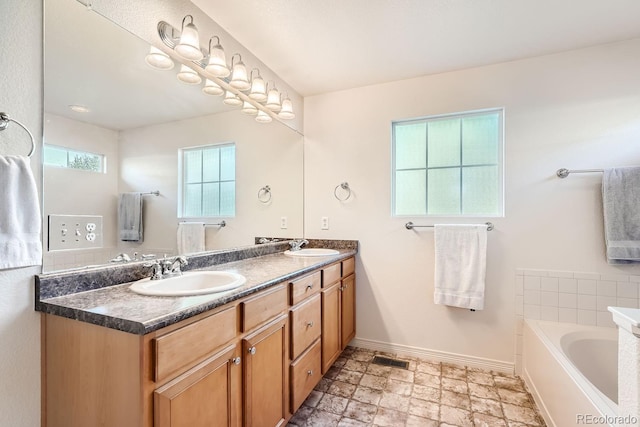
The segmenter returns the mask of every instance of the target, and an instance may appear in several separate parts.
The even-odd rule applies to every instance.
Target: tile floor
[[[523,381],[517,376],[470,368],[391,355],[348,346],[340,357],[289,422],[288,426],[305,427],[335,426],[340,427],[354,426],[427,427],[435,426],[508,427],[545,426],[532,398],[525,388]],[[376,365],[370,362],[376,354],[409,361],[409,370]]]

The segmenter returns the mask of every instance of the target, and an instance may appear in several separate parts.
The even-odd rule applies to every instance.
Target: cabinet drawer
[[[306,298],[315,294],[320,291],[321,283],[321,273],[319,270],[318,272],[290,282],[290,296],[291,294],[290,302],[292,306],[297,304]]]
[[[322,287],[326,287],[334,283],[339,280],[340,280],[341,276],[341,264],[340,262],[326,267],[322,270]]]
[[[320,294],[316,294],[307,301],[291,310],[291,360],[295,359],[314,341],[321,335],[321,301]]]
[[[348,259],[343,261],[342,264],[342,277],[346,277],[355,272],[355,258],[350,258]]]
[[[231,307],[167,334],[154,339],[155,361],[155,381],[160,382],[185,369],[236,337],[237,332],[236,321],[236,307]]]
[[[246,332],[286,311],[288,307],[287,300],[287,291],[285,285],[279,285],[274,289],[261,292],[258,296],[242,302],[242,318],[243,332]]]
[[[321,351],[320,340],[317,340],[302,356],[291,364],[291,412],[294,413],[301,405],[321,378]]]

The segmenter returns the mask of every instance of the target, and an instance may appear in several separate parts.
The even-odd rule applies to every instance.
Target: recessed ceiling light
[[[73,111],[79,113],[87,113],[91,111],[86,107],[79,105],[69,105],[69,108]]]

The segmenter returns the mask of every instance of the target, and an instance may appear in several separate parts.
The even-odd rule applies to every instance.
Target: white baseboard
[[[421,348],[398,344],[389,343],[366,339],[356,338],[349,343],[353,346],[367,349],[392,353],[402,356],[416,357],[421,359],[430,360],[441,362],[506,373],[513,374],[515,367],[514,363],[484,358],[440,351]]]

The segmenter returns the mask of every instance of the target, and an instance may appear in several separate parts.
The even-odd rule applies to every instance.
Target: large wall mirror
[[[120,253],[126,253],[131,258],[145,254],[177,254],[177,225],[183,221],[211,223],[205,229],[206,251],[253,245],[256,237],[303,237],[303,137],[300,133],[278,122],[261,124],[235,107],[224,105],[221,97],[203,94],[201,85],[185,85],[176,79],[179,63],[171,71],[157,71],[144,62],[152,41],[146,41],[96,11],[75,0],[45,0],[44,179],[44,270],[49,271],[108,263]],[[177,211],[186,190],[180,179],[185,148],[225,145],[235,147],[232,171],[235,201],[227,199],[214,203],[222,185],[211,185],[201,192],[203,203],[216,206],[204,209],[208,218],[191,213],[188,218],[182,218]],[[118,201],[120,193],[143,193],[143,240],[134,242],[121,240],[118,222]],[[55,249],[62,239],[68,245],[76,236],[75,216],[102,217],[102,228],[97,240],[100,247]],[[113,6],[120,14],[132,14],[118,21],[124,26],[129,18],[152,27],[158,24],[145,17],[162,16],[162,11],[150,12],[148,8],[169,8],[168,15],[175,15],[180,6],[191,2],[181,1],[171,2],[140,1],[143,11],[136,10],[137,3],[124,8]],[[221,203],[228,207],[232,202],[234,212],[214,209]],[[88,108],[88,112],[72,111],[73,104]],[[86,240],[87,231],[82,223],[79,237]],[[99,6],[108,8],[109,1],[101,1]]]

